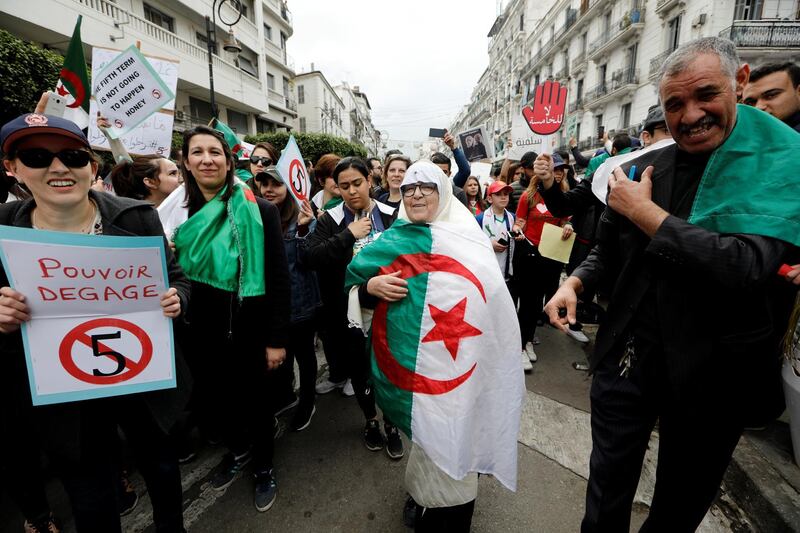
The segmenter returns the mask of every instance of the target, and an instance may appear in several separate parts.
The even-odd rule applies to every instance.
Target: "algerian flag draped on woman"
[[[387,418],[403,430],[441,470],[454,479],[463,479],[470,471],[493,474],[512,491],[516,486],[517,439],[525,386],[518,351],[520,333],[513,303],[487,239],[464,206],[453,199],[451,184],[438,167],[427,161],[410,166],[403,183],[434,182],[439,192],[439,208],[431,224],[411,224],[401,203],[400,219],[378,239],[361,250],[349,266],[345,287],[356,288],[375,276],[399,271],[408,284],[408,295],[395,303],[380,302],[371,318],[372,377],[378,403]],[[369,312],[359,307],[356,290],[351,290],[349,318],[368,330]]]

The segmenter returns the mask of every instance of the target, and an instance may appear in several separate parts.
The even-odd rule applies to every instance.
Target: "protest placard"
[[[567,138],[577,137],[578,114],[570,116],[567,120],[566,130]]]
[[[512,138],[512,146],[508,153],[507,158],[514,160],[520,160],[523,154],[530,151],[536,152],[537,154],[548,153],[552,153],[557,141],[554,135],[547,135],[543,136],[532,132],[521,110],[513,115],[512,122],[511,136]]]
[[[120,139],[128,153],[135,155],[157,154],[165,157],[169,156],[171,147],[175,99],[166,102],[162,109],[148,118]],[[179,61],[149,55],[145,55],[150,64],[174,94],[176,90],[179,71]],[[105,67],[109,63],[120,54],[120,50],[98,47],[93,47],[92,60],[92,79],[96,78]],[[97,127],[95,121],[91,119],[89,127],[89,140],[92,146],[101,150],[109,150],[108,140]],[[97,103],[93,98],[90,102],[90,116],[95,117],[98,110]]]
[[[132,45],[107,64],[93,81],[93,95],[100,111],[110,122],[109,132],[113,139],[125,134],[164,106],[165,102],[174,99],[174,94],[164,82],[136,46]]]
[[[276,165],[278,173],[283,179],[287,186],[289,192],[298,204],[309,198],[311,185],[310,181],[303,158],[293,135],[292,134]]]
[[[550,135],[559,130],[563,122],[567,101],[567,86],[561,86],[559,82],[547,80],[536,87],[532,106],[525,106],[522,111],[532,132],[541,135]]]
[[[481,127],[471,128],[463,132],[458,134],[460,144],[468,161],[478,161],[486,159],[490,159],[494,157],[494,147],[491,140],[491,137],[487,136],[485,127]]]
[[[564,240],[561,238],[563,233],[563,228],[546,222],[543,226],[542,235],[538,249],[540,254],[544,257],[563,263],[568,263],[575,240],[576,234],[573,232],[568,239]]]
[[[168,282],[163,241],[162,237],[125,237],[84,235],[0,226],[0,257],[12,288],[25,295],[32,319],[21,326],[33,405],[42,405],[128,394],[176,387],[172,322],[163,315],[160,300]]]

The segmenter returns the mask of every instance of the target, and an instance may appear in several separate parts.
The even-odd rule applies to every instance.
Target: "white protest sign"
[[[567,120],[566,132],[568,138],[576,137],[578,121],[578,115],[571,115]]]
[[[283,179],[292,197],[300,204],[305,200],[309,199],[311,185],[303,157],[292,134],[276,165],[278,173]]]
[[[119,54],[109,62],[104,67],[93,79],[93,96],[99,110],[111,123],[109,130],[110,135],[115,138],[124,135],[160,109],[169,101],[174,100],[174,93],[167,85],[148,61],[134,45]]]
[[[82,235],[0,226],[0,257],[13,288],[26,296],[32,318],[22,328],[33,405],[49,404],[120,395],[175,387],[174,351],[171,320],[164,316],[160,305],[161,295],[166,289],[167,279],[163,239],[159,237],[119,237]]]
[[[479,183],[484,186],[490,181],[492,165],[488,163],[475,162],[470,165],[471,169],[470,174],[477,177],[479,179]]]
[[[171,147],[175,99],[166,102],[160,111],[152,115],[120,139],[129,154],[136,155],[158,154],[165,157],[169,156]],[[176,92],[179,70],[179,61],[145,55],[150,64],[174,94]],[[119,55],[120,51],[101,47],[93,47],[92,58],[92,79],[95,79],[106,66]],[[106,150],[110,149],[106,138],[96,125],[95,119],[90,120],[88,137],[91,145],[97,149]],[[99,108],[93,98],[90,102],[90,116],[95,117]]]
[[[544,136],[533,133],[530,128],[526,119],[521,110],[513,115],[511,132],[512,142],[512,146],[507,155],[508,159],[515,160],[520,160],[523,154],[532,150],[538,154],[547,153],[552,153],[556,142],[555,136],[549,135]]]

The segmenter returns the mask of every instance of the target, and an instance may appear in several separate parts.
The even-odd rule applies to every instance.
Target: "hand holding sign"
[[[25,302],[25,296],[9,287],[2,287],[0,290],[0,333],[6,334],[18,330],[22,323],[30,320],[30,312]]]
[[[537,86],[534,99],[533,108],[525,107],[522,112],[531,130],[535,133],[542,135],[548,135],[556,132],[562,126],[567,98],[567,88],[561,86],[559,82],[547,81]]]
[[[545,189],[549,189],[552,185],[554,179],[553,170],[553,161],[551,155],[544,153],[539,155],[534,162],[534,173],[542,183]]]

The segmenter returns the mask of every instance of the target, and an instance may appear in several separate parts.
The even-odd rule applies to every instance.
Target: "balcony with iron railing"
[[[720,32],[719,36],[729,39],[739,48],[800,48],[800,21],[734,21],[733,25]]]
[[[137,38],[145,38],[153,41],[156,45],[168,50],[177,58],[198,66],[207,64],[208,58],[208,51],[206,47],[199,46],[119,6],[111,0],[73,0],[73,2],[92,12],[94,16],[100,15],[110,18],[109,25],[116,23],[124,26],[125,30]],[[232,98],[249,100],[246,95],[262,93],[262,87],[259,78],[242,70],[233,63],[213,53],[212,58],[217,92]],[[181,69],[181,77],[202,87],[208,85],[207,68],[203,67],[198,69]],[[194,78],[192,72],[203,72],[202,76]],[[232,85],[236,89],[226,90],[226,85]],[[253,106],[255,102],[241,102]]]
[[[626,42],[633,37],[638,36],[644,27],[644,11],[637,7],[625,13],[622,17],[612,24],[609,31],[603,34],[591,44],[590,51],[588,58],[592,60],[607,54],[615,48]]]
[[[657,78],[660,71],[662,65],[666,59],[673,50],[667,50],[651,58],[649,66],[649,79],[653,81]]]
[[[592,104],[598,99],[605,96],[608,91],[609,82],[603,81],[586,92],[584,99],[584,103],[587,105]]]
[[[590,0],[586,6],[581,6],[580,11],[580,15],[581,17],[593,15],[602,8],[604,4],[614,1],[612,0]]]
[[[686,0],[658,0],[656,6],[655,13],[662,17],[671,9],[679,4],[685,4]]]
[[[571,32],[570,31],[579,18],[577,10],[568,9],[566,14],[564,24],[554,31],[554,46],[559,47],[569,36]]]
[[[554,41],[552,37],[543,42],[541,47],[537,53],[531,57],[531,59],[523,70],[523,76],[527,75],[538,68],[546,58],[548,58],[550,54],[554,49]]]
[[[292,16],[290,11],[285,1],[281,0],[268,0],[264,3],[291,28],[292,24]]]
[[[587,59],[585,51],[580,51],[571,62],[571,69],[574,75],[584,70],[587,65]]]
[[[568,106],[568,113],[573,113],[583,108],[583,97],[579,97],[581,98],[578,98],[574,101],[570,102]]]
[[[638,87],[639,81],[639,73],[638,69],[630,68],[617,70],[613,73],[609,82],[602,83],[595,87],[592,92],[586,94],[586,103],[588,107],[593,108],[600,107],[613,100],[627,96],[633,92]]]

